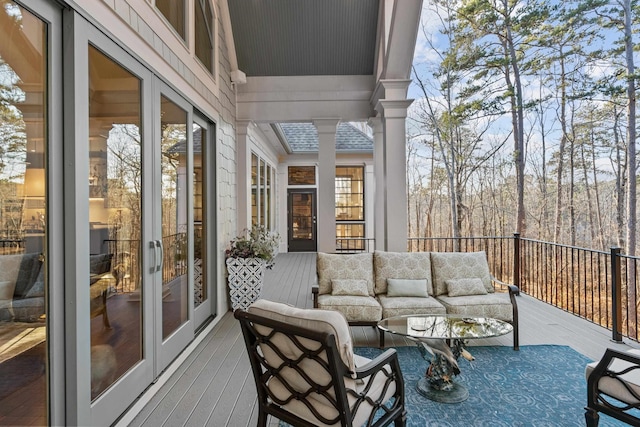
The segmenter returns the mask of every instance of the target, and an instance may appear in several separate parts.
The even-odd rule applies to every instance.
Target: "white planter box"
[[[228,283],[231,306],[234,311],[239,308],[245,310],[255,301],[260,298],[264,279],[264,273],[267,263],[264,259],[258,258],[227,258],[226,263],[228,274]]]

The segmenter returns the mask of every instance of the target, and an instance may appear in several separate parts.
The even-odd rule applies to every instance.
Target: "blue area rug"
[[[592,361],[566,346],[542,345],[538,346],[521,346],[517,353],[510,347],[468,347],[470,352],[476,359],[470,363],[460,357],[459,364],[462,372],[455,380],[468,388],[470,397],[462,403],[448,404],[434,402],[419,394],[416,388],[417,383],[424,375],[428,363],[421,356],[417,347],[396,347],[404,379],[408,427],[458,427],[462,426],[497,427],[534,426],[538,427],[585,426],[584,409],[586,402],[586,382],[584,376],[585,365]],[[356,348],[354,353],[372,359],[383,351],[376,348]],[[600,413],[600,427],[627,425]]]
[[[432,401],[419,394],[416,389],[417,382],[424,375],[427,365],[416,347],[401,347],[397,349],[405,383],[406,408],[408,413],[407,426],[415,427],[436,426],[440,427],[477,426],[505,427],[522,426],[556,427],[561,426],[585,426],[584,407],[586,403],[586,382],[584,376],[585,365],[592,361],[566,346],[543,345],[539,346],[521,346],[519,351],[513,351],[511,347],[468,347],[469,351],[476,359],[470,363],[460,357],[459,364],[462,372],[455,380],[469,388],[469,398],[464,402],[453,404],[445,404]],[[355,353],[369,358],[373,358],[382,352],[375,348],[356,348]],[[601,413],[600,426],[624,426],[625,424]]]

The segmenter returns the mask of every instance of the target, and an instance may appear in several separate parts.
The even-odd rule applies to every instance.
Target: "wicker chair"
[[[640,426],[640,350],[633,349],[625,352],[621,352],[613,349],[607,349],[602,359],[587,365],[585,373],[587,381],[587,395],[588,401],[585,415],[587,427],[597,427],[599,422],[599,412],[603,413],[620,420],[630,425]]]
[[[295,426],[322,426],[329,425],[352,426],[385,426],[393,423],[397,426],[405,426],[406,414],[404,407],[404,384],[395,349],[389,349],[372,361],[353,354],[350,332],[345,318],[341,313],[329,310],[307,310],[265,300],[257,300],[247,311],[236,310],[233,315],[240,321],[257,388],[259,407],[258,426],[266,426],[268,414]]]

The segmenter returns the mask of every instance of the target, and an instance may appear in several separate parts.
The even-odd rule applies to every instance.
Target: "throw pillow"
[[[449,279],[445,281],[448,292],[448,296],[453,297],[458,296],[485,295],[488,293],[481,278],[460,278],[458,279]]]
[[[387,297],[428,297],[427,286],[427,279],[399,279],[387,278]]]
[[[44,295],[44,281],[36,281],[31,287],[27,293],[25,297],[26,298],[43,297]]]
[[[362,279],[331,279],[332,289],[331,295],[341,295],[364,296],[369,296],[367,281]]]
[[[0,301],[5,300],[9,300],[10,302],[13,298],[15,287],[15,282],[7,281],[0,281]]]

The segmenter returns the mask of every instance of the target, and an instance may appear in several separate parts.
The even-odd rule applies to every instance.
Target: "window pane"
[[[203,161],[206,157],[207,130],[196,123],[193,124],[193,151],[194,155],[193,164],[193,187],[194,233],[192,237],[194,258],[194,302],[195,308],[208,298],[207,291],[207,287],[202,285],[206,283],[206,263],[204,262],[206,251],[206,240],[203,233],[206,226],[205,195],[203,184]]]
[[[214,40],[213,15],[211,7],[210,0],[196,0],[195,5],[195,52],[197,57],[208,70],[213,74],[213,54]]]
[[[187,149],[187,112],[162,95],[161,100],[161,144],[162,226],[163,259],[162,278],[163,297],[162,312],[163,340],[188,320],[187,222]]]
[[[336,167],[335,190],[336,212],[336,221],[364,221],[364,184],[363,180],[364,174],[364,167]]]
[[[265,164],[264,160],[260,160],[260,174],[259,172],[260,188],[259,211],[258,224],[264,225],[265,223],[264,219],[265,211]]]
[[[265,225],[270,229],[272,228],[271,213],[272,208],[271,197],[272,167],[269,165],[267,165],[266,174],[266,190],[265,194],[266,208],[266,218]]]
[[[259,223],[258,216],[258,157],[254,154],[252,154],[251,161],[251,206],[252,224],[254,225]]]
[[[13,2],[5,0],[0,7],[0,25],[3,36],[0,56],[0,349],[0,425],[47,425],[47,344],[45,298],[48,293],[47,280],[47,255],[46,251],[47,217],[46,173],[47,133],[47,28],[44,22]]]
[[[186,40],[185,33],[185,24],[186,8],[184,0],[156,0],[156,6],[184,41]]]
[[[91,392],[94,399],[142,358],[142,314],[140,304],[140,266],[142,157],[141,142],[141,84],[138,78],[93,47],[89,47],[89,94],[89,121],[90,137],[88,146],[89,162],[89,192],[90,248],[89,263],[90,305],[92,377]]]
[[[288,185],[315,185],[315,166],[288,166]]]
[[[336,226],[337,246],[339,251],[360,250],[365,250],[364,231],[364,224],[337,224]]]

